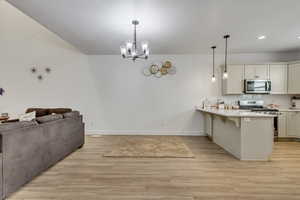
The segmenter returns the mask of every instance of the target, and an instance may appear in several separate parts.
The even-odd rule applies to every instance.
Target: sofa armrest
[[[43,169],[46,162],[48,150],[47,147],[47,137],[43,133],[43,128],[37,125],[35,126],[27,127],[16,129],[9,130],[1,132],[1,137],[2,141],[1,145],[2,147],[3,187],[3,193],[6,197],[15,191],[34,177]]]

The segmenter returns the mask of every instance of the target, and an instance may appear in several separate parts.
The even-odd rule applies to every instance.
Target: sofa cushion
[[[65,118],[78,118],[80,115],[81,114],[77,111],[71,111],[73,112],[64,113],[63,116]]]
[[[0,132],[3,131],[5,131],[13,129],[22,128],[30,126],[38,125],[38,123],[34,120],[32,121],[26,121],[18,122],[10,123],[0,124]]]
[[[43,108],[28,108],[26,111],[26,113],[34,112],[35,110],[36,114],[36,117],[41,117],[49,114],[49,109]]]
[[[23,114],[19,116],[19,121],[31,121],[35,119],[36,117],[36,111],[32,111],[34,112],[28,112],[30,113]]]
[[[36,121],[40,123],[44,123],[57,120],[62,119],[63,119],[63,115],[59,114],[50,114],[52,115],[48,115],[41,117],[36,118]]]
[[[69,112],[71,112],[73,110],[69,108],[51,108],[49,109],[48,110],[49,114],[54,114],[52,113],[57,114],[63,114]]]

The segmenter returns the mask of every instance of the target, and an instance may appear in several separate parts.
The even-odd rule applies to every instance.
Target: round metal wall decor
[[[165,61],[163,65],[163,67],[167,68],[171,68],[172,67],[172,63],[169,61]]]
[[[156,64],[154,64],[150,66],[150,70],[152,74],[156,74],[160,69],[158,65]]]
[[[146,76],[151,76],[152,74],[149,67],[147,67],[143,69],[143,74]]]
[[[162,76],[171,75],[175,75],[176,73],[176,67],[174,67],[171,61],[166,61],[159,63],[155,63],[151,65],[150,66],[143,69],[143,73],[145,76],[149,76],[153,75],[154,77],[161,78]]]

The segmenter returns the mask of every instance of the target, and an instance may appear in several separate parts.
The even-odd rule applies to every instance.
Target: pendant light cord
[[[134,48],[136,52],[137,46],[137,42],[136,29],[136,24],[134,24]]]
[[[228,39],[230,36],[231,35],[226,35],[224,36],[225,40],[225,67],[224,72],[227,73],[227,58],[228,50],[227,52],[228,46]]]
[[[213,77],[215,77],[215,52],[216,46],[212,46],[211,48],[213,49]]]

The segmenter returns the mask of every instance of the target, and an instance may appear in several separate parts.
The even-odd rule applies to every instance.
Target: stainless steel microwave
[[[244,92],[247,94],[269,94],[271,91],[271,81],[269,80],[250,80],[246,79],[244,82]]]

